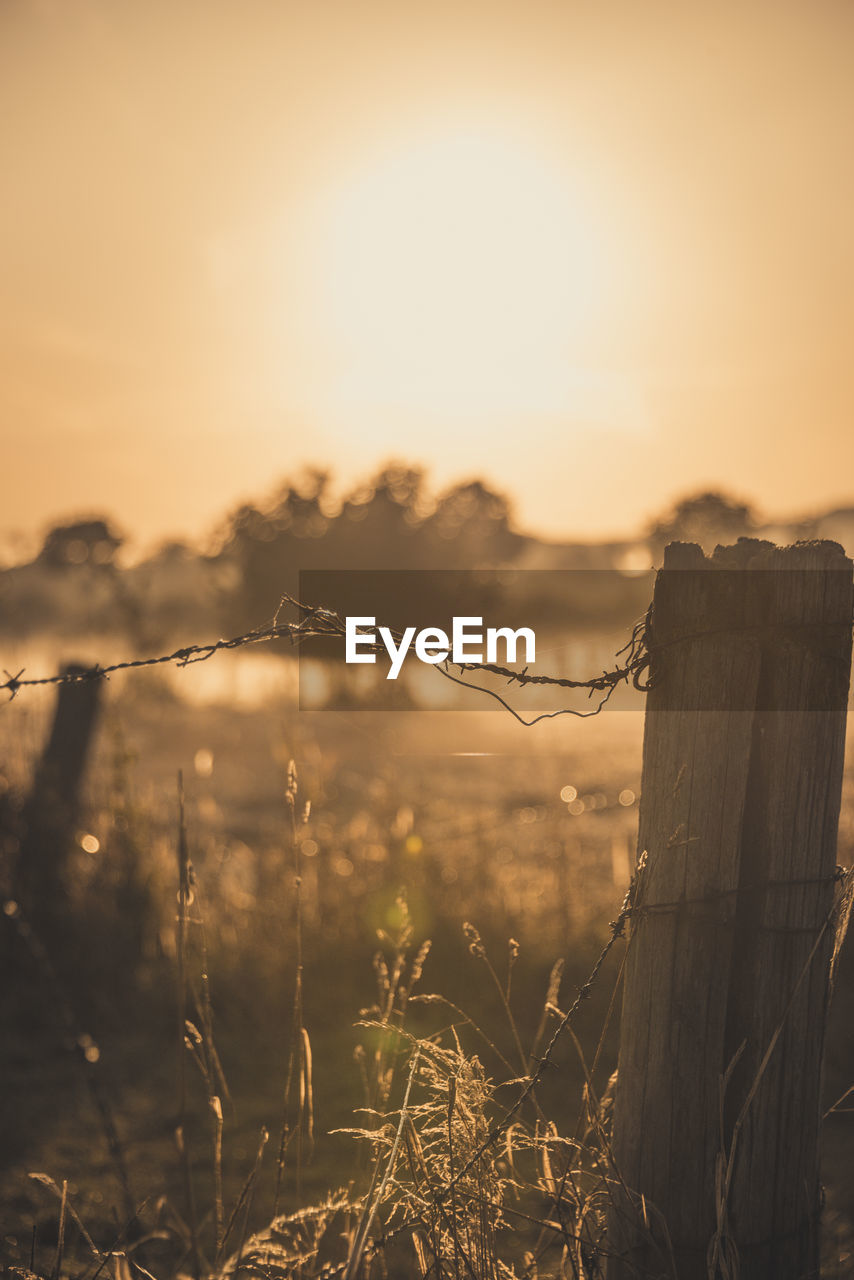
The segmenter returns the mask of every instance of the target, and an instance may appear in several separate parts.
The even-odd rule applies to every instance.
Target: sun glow
[[[323,391],[325,412],[352,425],[402,413],[426,426],[457,423],[473,426],[519,420],[521,415],[596,415],[615,390],[583,367],[581,353],[591,318],[600,306],[607,272],[604,252],[583,188],[562,165],[560,156],[516,128],[433,128],[352,165],[346,181],[327,192],[315,227],[318,249],[314,319],[334,365]]]

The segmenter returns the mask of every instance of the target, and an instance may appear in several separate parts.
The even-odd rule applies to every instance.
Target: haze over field
[[[113,5],[105,0],[7,0],[0,11],[0,161],[5,180],[0,222],[0,410],[4,426],[1,526],[31,532],[58,516],[85,509],[111,512],[141,537],[198,536],[220,513],[306,461],[328,463],[349,484],[390,454],[425,460],[440,487],[467,473],[513,494],[522,526],[553,537],[627,536],[679,494],[714,487],[745,494],[769,513],[808,511],[845,502],[854,459],[852,334],[854,81],[850,73],[854,10],[836,0],[763,0],[747,5],[511,3],[243,3]]]

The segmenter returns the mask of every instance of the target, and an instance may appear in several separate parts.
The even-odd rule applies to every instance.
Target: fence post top
[[[833,569],[850,572],[854,571],[854,566],[841,544],[830,540],[803,541],[782,547],[763,539],[741,537],[733,545],[717,545],[712,554],[707,556],[697,543],[675,542],[668,544],[664,551],[663,568],[669,570],[734,569]]]

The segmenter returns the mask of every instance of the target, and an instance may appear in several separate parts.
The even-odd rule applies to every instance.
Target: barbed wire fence
[[[449,658],[435,666],[440,675],[458,685],[494,699],[518,721],[527,726],[565,714],[583,718],[599,715],[621,684],[644,692],[649,686],[651,605],[644,616],[634,624],[626,644],[615,653],[616,665],[586,679],[531,672],[526,665],[521,671],[496,663],[453,663]],[[69,668],[49,676],[28,676],[25,667],[14,674],[4,670],[0,690],[8,694],[8,703],[28,689],[99,682],[119,673],[169,666],[184,667],[213,659],[218,653],[238,651],[255,645],[285,641],[295,649],[309,640],[326,639],[340,642],[346,638],[346,619],[328,607],[307,605],[288,593],[282,597],[271,621],[234,637],[207,643],[186,645],[164,654]],[[488,1152],[499,1143],[551,1066],[558,1046],[591,994],[607,958],[618,941],[623,937],[635,903],[641,868],[637,869],[616,918],[610,922],[608,936],[589,974],[565,1012],[556,1008],[557,1024],[542,1054],[532,1062],[530,1071],[521,1081],[517,1097],[496,1117],[468,1160],[434,1191],[437,1212]],[[536,686],[586,694],[594,704],[587,710],[564,706],[526,719],[500,691],[471,677],[479,673],[516,687]],[[418,1226],[420,1220],[408,1218],[401,1223],[384,1224],[365,1241],[364,1260],[378,1257],[394,1242]],[[350,1268],[350,1258],[338,1263],[326,1263],[317,1274],[327,1280],[341,1278]],[[250,1250],[240,1256],[237,1270],[262,1274]],[[387,651],[383,644],[362,639],[361,652],[381,655]],[[403,633],[389,628],[390,635],[399,645]],[[282,620],[285,610],[295,612],[296,620]],[[230,1275],[227,1266],[220,1271],[223,1278]],[[16,905],[16,923],[21,911]],[[367,630],[358,628],[364,638]]]
[[[543,720],[565,715],[587,718],[598,715],[621,685],[643,692],[650,688],[650,664],[654,649],[651,603],[644,616],[633,625],[628,641],[616,653],[616,665],[584,680],[533,672],[486,662],[454,663],[448,658],[435,666],[440,675],[456,684],[494,699],[523,725],[532,726]],[[187,645],[164,654],[66,670],[50,676],[30,677],[23,668],[14,675],[4,670],[0,689],[8,694],[9,703],[26,688],[100,681],[121,672],[172,665],[182,667],[212,659],[216,654],[274,642],[286,642],[295,648],[312,639],[342,640],[346,637],[346,620],[334,610],[318,605],[307,605],[290,594],[283,595],[271,621],[237,636],[208,643]],[[522,1081],[519,1095],[495,1120],[469,1160],[435,1191],[436,1207],[440,1207],[480,1159],[500,1141],[553,1061],[555,1051],[595,986],[610,953],[634,917],[680,904],[663,903],[648,908],[640,902],[646,860],[641,856],[617,917],[610,922],[608,937],[589,974],[567,1011],[561,1014],[546,1049]],[[525,719],[500,691],[473,678],[479,673],[504,681],[507,687],[541,686],[572,692],[585,692],[593,705],[586,710],[565,706]],[[365,1259],[381,1253],[393,1241],[419,1224],[411,1219],[382,1229],[366,1243]],[[838,869],[833,881],[842,881],[836,900],[822,930],[829,928],[842,899],[849,900],[854,888],[852,873]],[[327,1280],[343,1275],[350,1263],[327,1264],[320,1273]],[[361,651],[378,655],[386,652],[385,645],[363,639]],[[296,621],[281,620],[287,609],[296,612]],[[240,1258],[241,1269],[251,1270],[251,1257]],[[401,631],[388,630],[397,644],[403,639]],[[373,634],[359,627],[362,637]]]
[[[634,624],[629,640],[615,655],[622,663],[587,679],[575,679],[531,672],[527,666],[520,671],[495,663],[454,663],[449,657],[435,667],[448,681],[493,698],[522,724],[529,728],[542,720],[564,715],[588,718],[599,714],[620,685],[629,685],[642,692],[649,688],[651,604],[644,617]],[[210,660],[217,654],[275,641],[285,641],[296,647],[308,640],[325,638],[342,639],[346,636],[346,621],[339,613],[325,607],[307,605],[286,593],[281,599],[272,621],[234,637],[204,644],[191,644],[161,655],[68,669],[50,676],[28,677],[24,667],[14,674],[4,669],[0,690],[8,693],[10,702],[25,688],[84,683],[106,679],[115,673],[171,665],[182,667]],[[496,689],[462,677],[469,672],[482,672],[504,679],[509,686],[548,686],[573,691],[586,691],[589,699],[599,698],[588,711],[566,706],[525,719]],[[386,651],[383,645],[363,640],[360,646],[365,653],[381,654]],[[285,608],[293,608],[299,616],[299,621],[280,621]],[[401,632],[387,629],[397,643],[403,639]],[[371,634],[360,628],[360,635]]]

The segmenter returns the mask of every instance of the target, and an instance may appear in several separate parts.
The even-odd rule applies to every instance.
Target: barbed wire
[[[451,682],[495,699],[521,723],[529,727],[542,720],[566,714],[584,718],[599,714],[620,684],[630,684],[641,692],[649,688],[648,673],[650,657],[649,633],[652,605],[645,616],[634,624],[629,640],[614,656],[624,663],[585,680],[530,672],[527,666],[520,671],[495,663],[453,663],[449,658],[436,665],[436,670]],[[74,666],[51,676],[26,677],[24,667],[15,674],[3,669],[0,691],[8,692],[11,702],[23,688],[86,683],[107,678],[115,673],[167,665],[182,667],[209,660],[218,653],[275,641],[286,641],[295,647],[310,639],[345,638],[347,621],[336,612],[321,606],[308,606],[289,594],[284,594],[271,622],[234,637],[204,644],[191,644],[162,655],[89,666]],[[595,707],[586,711],[565,707],[526,719],[495,689],[461,678],[466,673],[479,671],[503,678],[508,684],[548,686],[570,690],[586,690],[590,698],[600,695]],[[362,652],[378,654],[386,652],[383,644],[362,640]],[[285,607],[294,608],[300,616],[299,622],[279,621]],[[402,638],[402,632],[389,629],[390,636],[398,643]],[[456,667],[461,675],[453,674],[451,667]]]

